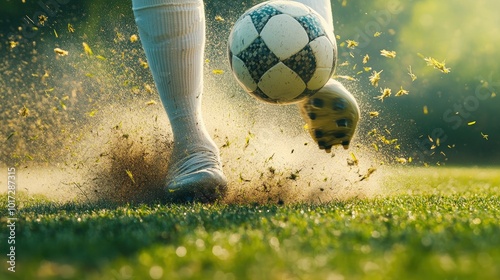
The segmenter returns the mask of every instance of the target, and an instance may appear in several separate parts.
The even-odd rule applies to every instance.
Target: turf
[[[56,203],[41,198],[25,197],[18,214],[19,224],[16,235],[16,273],[11,273],[2,268],[0,279],[440,279],[500,279],[500,170],[493,168],[409,168],[394,171],[394,175],[387,178],[382,195],[378,197],[338,201],[317,205],[296,204],[290,205],[165,205],[157,204],[127,205]],[[5,258],[7,231],[0,232],[2,258]],[[2,210],[7,207],[2,199]]]

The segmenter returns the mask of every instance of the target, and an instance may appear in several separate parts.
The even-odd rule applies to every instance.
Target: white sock
[[[140,36],[162,103],[165,108],[171,124],[174,136],[174,160],[178,160],[192,153],[202,151],[211,151],[218,157],[218,149],[206,130],[201,111],[201,103],[203,88],[203,71],[205,39],[205,18],[203,0],[133,0],[133,9]]]
[[[331,6],[330,0],[295,0],[293,1],[299,2],[308,6],[315,10],[318,13],[324,18],[329,25],[333,28],[333,20]]]

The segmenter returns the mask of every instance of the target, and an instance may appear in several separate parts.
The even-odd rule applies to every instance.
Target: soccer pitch
[[[500,173],[498,168],[416,168],[394,169],[394,175],[386,176],[380,195],[369,198],[354,198],[315,205],[300,203],[280,205],[245,204],[185,205],[156,204],[116,205],[97,203],[76,204],[51,202],[41,197],[18,196],[19,203],[16,237],[16,273],[8,272],[4,261],[0,279],[500,279]],[[3,260],[7,251],[7,230],[1,230],[0,235]],[[2,199],[0,206],[6,210],[6,199]]]
[[[155,65],[148,62],[131,1],[7,0],[0,5],[0,143],[0,224],[0,279],[204,279],[224,280],[255,279],[326,279],[330,280],[371,279],[500,279],[500,121],[500,63],[500,53],[493,46],[500,45],[498,14],[500,1],[397,1],[331,1],[337,50],[335,65],[319,58],[310,69],[329,67],[327,73],[355,96],[360,108],[360,121],[349,150],[334,149],[328,154],[317,148],[324,130],[313,131],[313,116],[296,106],[273,106],[256,100],[235,80],[230,31],[244,11],[263,1],[252,0],[232,1],[210,0],[185,2],[203,2],[204,14],[196,17],[198,22],[205,21],[203,62],[203,85],[196,86],[196,103],[204,96],[201,110],[208,132],[215,142],[228,183],[228,195],[216,204],[171,204],[163,202],[166,173],[173,164],[173,129],[152,74],[180,77],[181,66],[172,71],[154,71]],[[299,86],[284,77],[281,92],[302,94],[307,79],[300,77]],[[276,45],[284,50],[308,30],[300,24],[299,33],[284,37],[291,43]],[[302,63],[293,62],[289,72],[275,71],[294,76],[305,71]],[[349,119],[337,117],[327,124],[345,128]],[[271,39],[291,26],[281,25],[265,37]],[[269,70],[284,63],[276,62],[250,81],[256,83]],[[303,55],[296,48],[286,59],[291,62]],[[258,55],[251,63],[260,65],[267,55]],[[326,102],[328,108],[339,109],[339,102]],[[261,41],[262,29],[249,43]],[[249,73],[242,63],[242,77]],[[483,167],[453,167],[477,164]],[[274,82],[262,83],[274,88]],[[249,59],[255,56],[250,47]]]

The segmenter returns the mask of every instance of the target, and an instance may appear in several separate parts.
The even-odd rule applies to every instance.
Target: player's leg
[[[184,200],[198,199],[203,200],[213,200],[220,192],[225,190],[226,180],[223,174],[220,162],[218,149],[206,130],[201,111],[201,103],[203,87],[203,61],[205,42],[205,20],[203,0],[133,0],[133,9],[141,40],[162,102],[170,121],[174,137],[174,146],[167,181],[167,190],[171,196]]]
[[[330,79],[330,81],[319,91],[311,97],[298,104],[302,115],[308,125],[308,129],[312,137],[317,143],[320,149],[330,152],[332,146],[341,145],[347,149],[353,136],[360,116],[360,111],[357,103],[355,99],[349,91],[337,81]],[[295,0],[312,8],[322,16],[333,31],[333,20],[330,0]]]

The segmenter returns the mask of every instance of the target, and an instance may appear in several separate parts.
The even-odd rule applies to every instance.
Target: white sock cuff
[[[133,10],[136,11],[138,10],[152,8],[164,6],[176,6],[194,4],[201,4],[204,2],[201,0],[133,0],[132,2]]]

